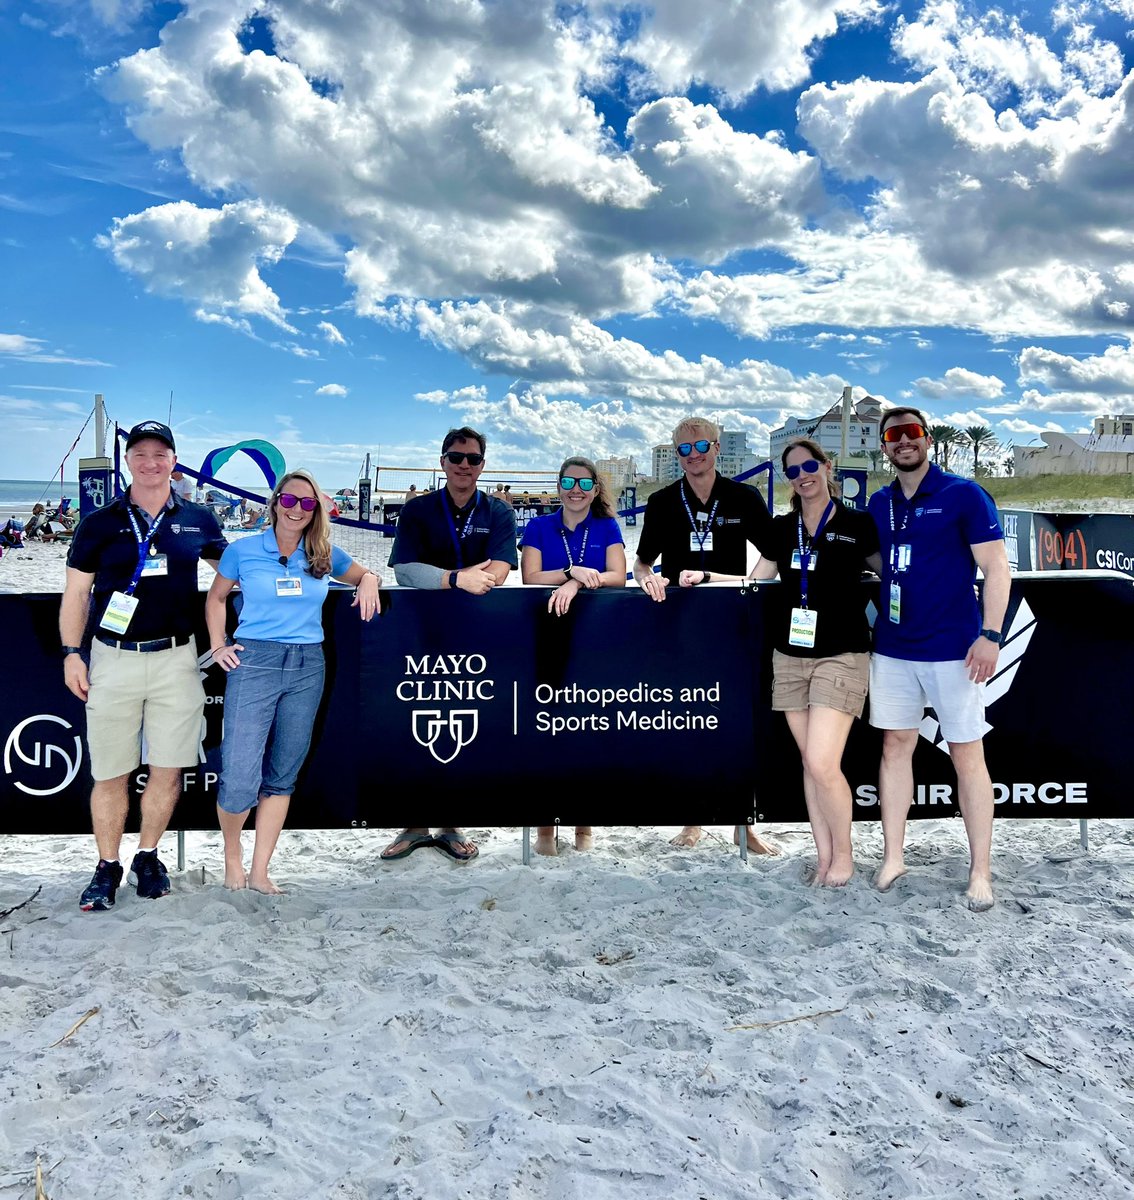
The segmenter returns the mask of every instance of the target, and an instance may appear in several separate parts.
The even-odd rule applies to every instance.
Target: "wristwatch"
[[[707,571],[703,571],[703,576],[702,583],[707,583],[711,582],[711,573]]]
[[[458,590],[458,571],[454,570],[449,573],[449,588],[453,590]]]
[[[82,648],[78,646],[63,645],[61,648],[61,653],[64,658],[72,654],[82,654]]]
[[[565,576],[569,581],[572,577],[573,564],[569,562],[565,568],[563,568]]]
[[[1003,644],[1003,633],[988,628],[980,630],[980,636],[986,638],[999,646]]]

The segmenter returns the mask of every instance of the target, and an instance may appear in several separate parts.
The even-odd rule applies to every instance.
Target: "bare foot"
[[[671,839],[670,844],[674,846],[691,848],[697,846],[702,834],[702,827],[696,826],[686,826],[680,832]]]
[[[845,865],[835,863],[830,867],[821,881],[823,886],[837,888],[846,886],[854,874],[853,862]]]
[[[591,827],[576,827],[575,836],[575,850],[584,852],[592,850],[594,843],[593,832]]]
[[[248,882],[249,889],[254,890],[260,893],[270,895],[281,895],[285,894],[266,874],[262,877],[249,877]]]
[[[226,859],[225,866],[224,887],[229,890],[241,890],[247,888],[247,876],[242,863],[229,863]]]
[[[746,839],[748,852],[760,855],[777,856],[782,855],[782,849],[777,845],[758,836],[751,826],[746,826]],[[739,827],[734,827],[734,845],[739,845]]]
[[[986,912],[994,906],[995,900],[990,879],[984,876],[970,875],[969,885],[966,894],[967,903],[970,910],[974,912]]]
[[[534,849],[536,853],[545,856],[559,856],[554,834],[554,827],[538,827]]]
[[[874,887],[881,892],[888,892],[897,880],[906,874],[907,870],[904,863],[890,864],[884,862],[874,879]]]

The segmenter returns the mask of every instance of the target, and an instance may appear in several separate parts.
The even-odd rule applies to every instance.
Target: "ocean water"
[[[78,507],[79,485],[77,481],[64,481],[61,493],[59,479],[50,481],[42,480],[0,480],[0,514],[7,516],[6,510],[10,508],[29,509],[35,504],[41,502],[50,507],[57,506],[62,496],[69,497],[76,508]]]

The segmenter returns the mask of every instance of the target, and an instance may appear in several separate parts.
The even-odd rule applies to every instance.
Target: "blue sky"
[[[447,427],[469,421],[488,434],[490,467],[553,469],[565,453],[634,454],[641,463],[682,414],[710,412],[765,452],[769,428],[832,405],[845,385],[961,425],[987,421],[1004,443],[1034,441],[1042,429],[1087,430],[1094,415],[1134,409],[1134,81],[1134,0],[1003,6],[837,0],[658,0],[653,6],[472,0],[302,2],[49,0],[0,8],[0,415],[0,477],[49,477],[75,438],[98,391],[121,424],[171,412],[184,462],[244,438],[266,437],[333,488],[352,480],[367,450],[390,466],[431,463]]]

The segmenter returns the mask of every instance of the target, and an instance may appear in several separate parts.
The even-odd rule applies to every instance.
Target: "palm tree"
[[[980,474],[980,465],[979,460],[981,451],[985,450],[990,454],[998,448],[998,442],[991,428],[986,425],[974,425],[966,428],[963,434],[966,444],[972,449],[973,457],[973,472],[974,478]]]
[[[939,461],[939,451],[944,452],[940,463],[946,472],[949,468],[950,453],[953,446],[960,443],[963,435],[959,429],[951,425],[939,424],[931,427],[930,432],[933,442],[933,457],[935,463]]]

